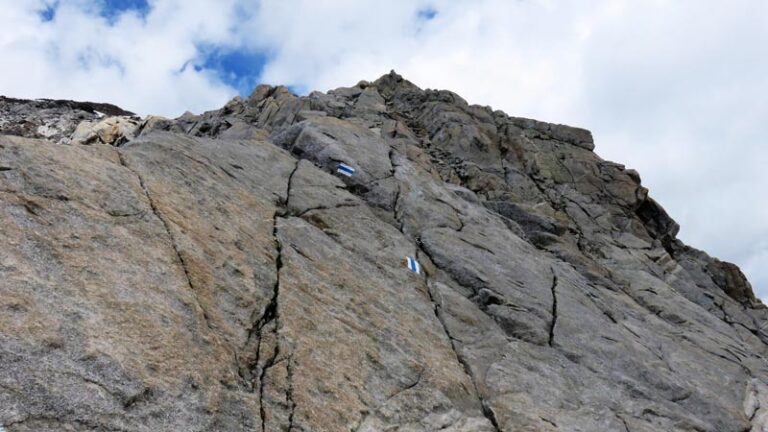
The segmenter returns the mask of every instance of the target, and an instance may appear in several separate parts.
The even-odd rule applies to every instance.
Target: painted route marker
[[[418,262],[415,258],[411,257],[407,257],[407,265],[409,269],[413,272],[417,274],[420,274],[420,266]]]
[[[339,163],[337,168],[337,172],[342,174],[348,177],[350,177],[355,174],[355,169],[350,166],[343,163]]]

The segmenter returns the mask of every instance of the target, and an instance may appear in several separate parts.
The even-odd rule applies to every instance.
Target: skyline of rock
[[[171,119],[105,112],[93,105],[0,99],[0,134],[0,144],[0,310],[0,423],[8,432],[70,430],[383,431],[761,431],[768,427],[767,310],[738,268],[676,240],[679,227],[641,184],[640,173],[597,157],[589,130],[519,118],[468,103],[448,90],[422,90],[392,71],[373,82],[298,97],[284,87],[258,86],[249,98],[235,98],[219,110]],[[406,257],[417,259],[421,272],[408,271]],[[340,163],[355,169],[351,176],[336,173]]]

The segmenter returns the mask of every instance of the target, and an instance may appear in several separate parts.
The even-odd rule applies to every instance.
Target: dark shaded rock
[[[637,211],[638,216],[642,219],[650,235],[654,238],[667,242],[673,240],[679,231],[679,226],[654,199],[648,197],[640,206]]]

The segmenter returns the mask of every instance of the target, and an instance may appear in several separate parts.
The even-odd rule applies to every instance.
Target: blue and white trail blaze
[[[418,262],[415,258],[411,257],[407,257],[407,265],[409,269],[413,272],[417,274],[420,274],[420,266]]]
[[[337,172],[349,177],[350,177],[355,173],[355,169],[350,166],[343,163],[339,163],[337,168]]]

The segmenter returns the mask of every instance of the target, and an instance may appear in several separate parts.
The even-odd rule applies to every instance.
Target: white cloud
[[[60,2],[52,21],[42,22],[38,13],[50,2],[40,1],[17,2],[13,0],[0,0],[0,26],[3,30],[0,39],[0,54],[4,60],[0,72],[0,92],[17,97],[67,98],[109,101],[138,112],[178,115],[187,109],[199,111],[221,105],[234,94],[234,90],[219,82],[214,73],[181,67],[198,57],[197,43],[227,44],[236,42],[231,27],[235,21],[234,1],[217,1],[214,9],[209,1],[167,0],[152,2],[153,8],[145,20],[136,12],[125,12],[112,24],[98,14],[97,0],[65,0]]]
[[[145,20],[136,14],[123,14],[113,26],[84,8],[97,0],[64,0],[53,22],[42,24],[35,13],[47,2],[0,0],[0,52],[4,67],[0,69],[0,93],[24,97],[52,97],[107,100],[138,112],[176,115],[187,109],[194,111],[217,108],[235,93],[212,72],[181,66],[200,57],[200,43],[264,50],[271,55],[261,77],[266,82],[291,84],[309,90],[324,90],[374,78],[393,68],[422,87],[451,89],[469,100],[517,115],[587,127],[595,133],[598,154],[638,169],[654,195],[682,225],[681,238],[715,255],[741,265],[763,297],[768,299],[768,204],[760,198],[768,188],[767,172],[768,60],[762,53],[768,44],[768,2],[749,0],[594,0],[419,0],[415,1],[337,0],[243,0],[208,1],[154,0]],[[419,20],[416,12],[430,8],[438,12],[432,21]]]

